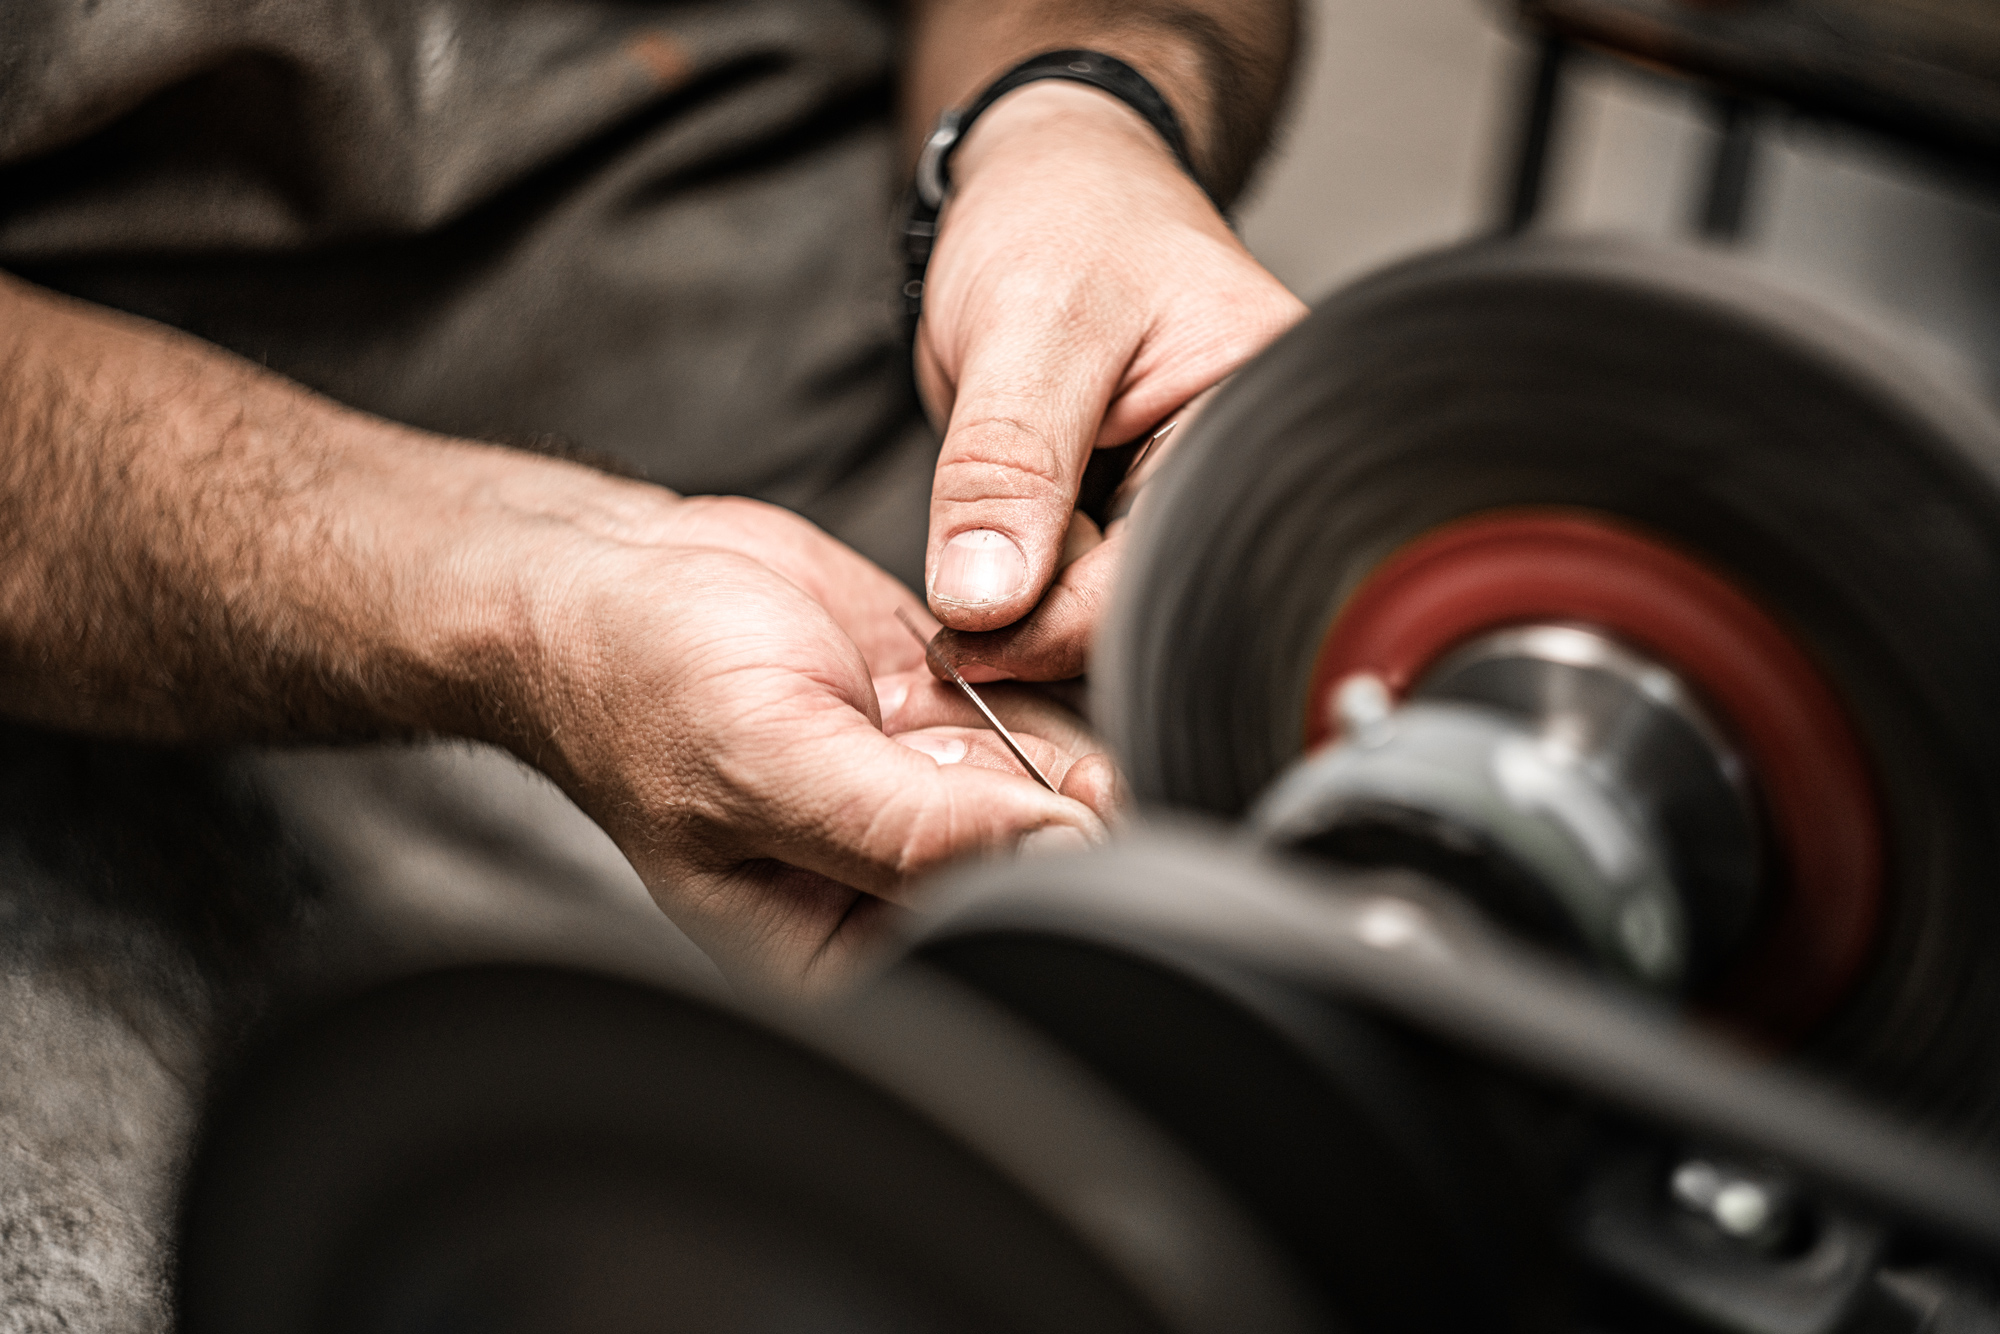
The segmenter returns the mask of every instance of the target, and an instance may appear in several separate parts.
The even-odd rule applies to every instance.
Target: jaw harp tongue
[[[1052,793],[1058,790],[1032,761],[978,693],[937,645],[935,637],[927,638],[904,610],[898,606],[895,615],[923,648],[927,659],[934,671],[940,672],[959,688],[972,703],[1026,772]]]

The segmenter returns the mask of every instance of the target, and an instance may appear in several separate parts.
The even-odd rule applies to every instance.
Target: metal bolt
[[[1768,1192],[1760,1186],[1740,1181],[1731,1183],[1718,1192],[1711,1207],[1711,1213],[1718,1225],[1730,1235],[1748,1239],[1760,1233],[1770,1221],[1774,1212],[1773,1202]]]
[[[1385,896],[1370,900],[1361,907],[1353,922],[1354,934],[1361,943],[1386,952],[1401,952],[1434,961],[1451,958],[1452,951],[1425,912],[1416,905],[1405,900]]]
[[[1346,677],[1338,684],[1333,697],[1334,720],[1339,730],[1349,735],[1358,734],[1387,719],[1394,708],[1394,699],[1384,682],[1372,673],[1360,672]]]
[[[1768,1244],[1783,1235],[1789,1212],[1789,1192],[1781,1185],[1698,1158],[1685,1161],[1671,1174],[1670,1189],[1675,1202],[1690,1213],[1709,1222],[1726,1235],[1741,1241]]]

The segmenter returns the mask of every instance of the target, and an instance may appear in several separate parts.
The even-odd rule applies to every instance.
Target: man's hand
[[[1073,508],[1091,450],[1137,440],[1182,410],[1303,315],[1304,306],[1253,259],[1147,121],[1118,99],[1080,84],[1045,79],[1009,93],[976,120],[951,160],[951,190],[926,278],[915,365],[926,406],[947,428],[934,486],[927,568],[928,601],[939,619],[962,634],[956,647],[984,665],[973,678],[1061,679],[1081,672],[1089,635],[1123,545],[1116,527],[1103,536]],[[1044,5],[1017,4],[1018,22],[973,20],[963,6],[944,2],[919,46],[940,63],[958,62],[953,97],[969,96],[968,59],[950,54],[983,34],[990,54],[1095,44],[1138,65],[1176,103],[1209,179],[1239,180],[1248,163],[1219,161],[1243,141],[1242,102],[1217,87],[1218,59],[1177,35],[1202,26],[1152,14],[1165,8],[1136,1],[1107,8],[1123,16],[1096,40],[1081,20]],[[1281,2],[1213,7],[1217,50],[1282,49],[1288,20]],[[917,93],[933,96],[952,81],[918,72]]]
[[[995,765],[991,736],[917,683],[922,654],[892,613],[915,602],[892,578],[795,516],[752,501],[699,499],[662,509],[657,525],[608,540],[582,533],[544,551],[521,584],[536,599],[537,668],[524,697],[526,725],[510,741],[522,755],[554,775],[623,847],[670,916],[724,966],[793,986],[820,986],[845,974],[902,901],[914,876],[967,852],[1009,850],[1018,840],[1078,845],[1101,836],[1111,802],[1108,765],[1081,732],[1046,713],[1027,718],[1023,743],[1068,796],[1050,795],[1008,763]],[[899,713],[886,736],[876,680]]]

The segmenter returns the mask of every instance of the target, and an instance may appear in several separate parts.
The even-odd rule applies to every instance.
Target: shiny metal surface
[[[1630,727],[1641,721],[1640,712],[1624,708],[1589,683],[1594,676],[1653,706],[1644,710],[1645,718],[1671,719],[1702,742],[1729,787],[1743,789],[1743,767],[1731,740],[1677,675],[1647,657],[1588,627],[1556,624],[1513,627],[1490,634],[1450,654],[1412,689],[1412,698],[1462,698],[1482,700],[1513,711],[1530,711],[1546,718],[1545,729],[1565,730],[1600,749],[1634,750],[1635,739],[1603,735],[1610,726]]]
[[[1561,744],[1550,744],[1522,720],[1490,707],[1459,702],[1414,702],[1351,734],[1288,771],[1253,812],[1252,823],[1271,843],[1316,851],[1343,863],[1418,864],[1465,892],[1497,916],[1557,945],[1579,950],[1650,986],[1677,990],[1687,975],[1690,930],[1653,830],[1633,804]]]
[[[934,211],[942,207],[947,188],[943,168],[944,158],[960,137],[961,110],[954,108],[943,112],[921,150],[915,176],[915,189],[924,205]]]
[[[1416,860],[1459,886],[1497,916],[1658,990],[1684,991],[1715,975],[1756,926],[1762,904],[1760,835],[1754,796],[1727,736],[1673,673],[1624,646],[1580,626],[1513,627],[1482,638],[1447,657],[1396,706],[1374,678],[1353,678],[1337,692],[1343,739],[1288,771],[1258,805],[1252,820],[1268,840],[1351,861]]]
[[[1622,643],[1580,626],[1545,625],[1510,628],[1485,637],[1446,658],[1413,689],[1412,699],[1479,702],[1531,720],[1544,752],[1596,775],[1651,831],[1690,924],[1690,979],[1712,975],[1755,929],[1764,904],[1765,852],[1756,796],[1742,759],[1726,731],[1675,673]]]

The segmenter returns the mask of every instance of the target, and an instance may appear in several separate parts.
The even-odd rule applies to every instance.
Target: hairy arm
[[[511,501],[541,484],[581,501],[582,469],[416,432],[345,409],[198,340],[0,278],[0,710],[45,724],[156,740],[327,739],[448,731],[485,735],[517,708],[506,696],[528,615],[481,552],[507,525],[532,519]]]
[[[873,681],[911,675],[922,657],[892,613],[916,606],[896,581],[795,516],[747,500],[688,498],[551,459],[422,433],[353,412],[191,337],[0,279],[0,713],[72,730],[168,741],[316,740],[448,733],[502,744],[551,774],[624,848],[664,908],[721,962],[792,985],[810,985],[848,970],[916,874],[954,856],[1049,829],[1096,837],[1110,798],[1108,765],[1072,742],[1035,743],[1069,796],[1045,793],[934,700],[892,741]],[[941,747],[968,762],[936,763]]]

